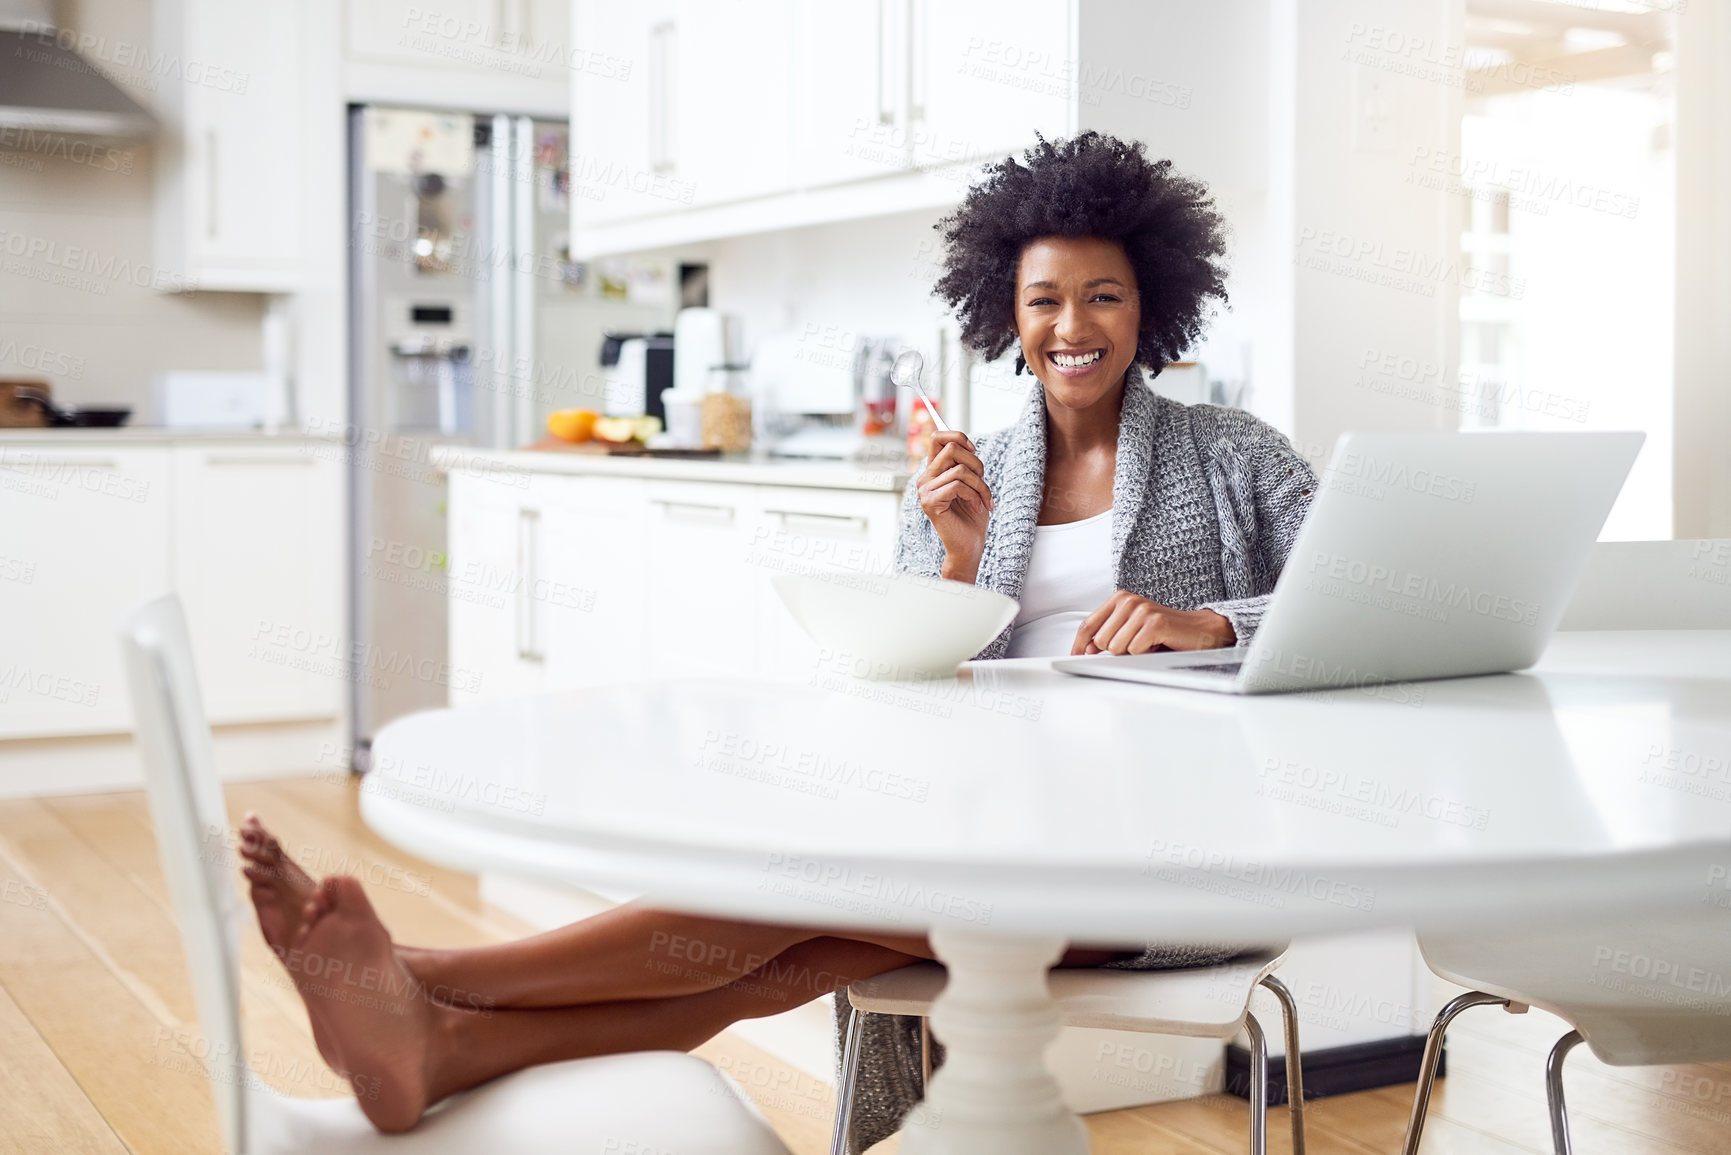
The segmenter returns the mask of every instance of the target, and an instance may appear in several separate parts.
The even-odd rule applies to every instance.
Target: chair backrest
[[[1598,542],[1590,555],[1588,565],[1558,628],[1575,630],[1731,629],[1731,539]]]
[[[241,901],[234,879],[227,815],[214,767],[209,730],[203,709],[185,619],[178,599],[170,595],[133,610],[118,623],[135,723],[135,737],[144,765],[149,805],[162,864],[182,936],[201,1024],[209,1049],[208,1064],[226,1152],[243,1151],[246,1070],[240,1030],[238,929]]]

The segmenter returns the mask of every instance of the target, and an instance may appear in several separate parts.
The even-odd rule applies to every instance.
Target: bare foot
[[[425,998],[423,985],[397,959],[389,935],[370,904],[359,881],[346,875],[323,878],[305,909],[305,918],[283,958],[307,1007],[321,1055],[331,1067],[350,1080],[362,1110],[378,1130],[392,1134],[413,1128],[429,1105],[433,1074],[442,1058],[440,1019],[453,1013]]]
[[[247,813],[239,830],[239,846],[262,936],[279,960],[286,960],[286,954],[309,917],[309,906],[318,890],[318,881],[300,867],[254,813]],[[443,993],[447,987],[440,986],[435,969],[440,952],[410,946],[394,945],[398,959],[417,979]],[[467,996],[467,1009],[492,1005],[473,994]]]
[[[317,888],[317,883],[282,848],[279,840],[264,827],[256,814],[248,813],[240,828],[240,853],[245,863],[243,872],[250,885],[250,894],[264,939],[279,959],[283,958],[305,921],[305,911]]]

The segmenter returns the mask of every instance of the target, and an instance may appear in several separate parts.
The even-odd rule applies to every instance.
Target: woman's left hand
[[[1156,650],[1191,650],[1232,647],[1236,642],[1236,633],[1229,620],[1213,610],[1184,611],[1171,608],[1121,589],[1086,618],[1079,629],[1072,647],[1072,655],[1110,653],[1118,655],[1147,653]]]

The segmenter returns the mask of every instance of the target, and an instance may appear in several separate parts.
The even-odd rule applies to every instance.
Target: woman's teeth
[[[1086,354],[1074,355],[1055,353],[1051,355],[1055,363],[1061,367],[1080,367],[1092,364],[1103,356],[1103,351],[1097,350]]]

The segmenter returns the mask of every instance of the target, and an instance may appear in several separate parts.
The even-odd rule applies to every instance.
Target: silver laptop
[[[1231,649],[1061,659],[1053,667],[1068,674],[1249,694],[1338,687],[1504,672],[1529,667],[1543,651],[1585,566],[1589,553],[1645,438],[1643,433],[1484,432],[1480,433],[1348,433],[1341,436],[1252,643]]]

